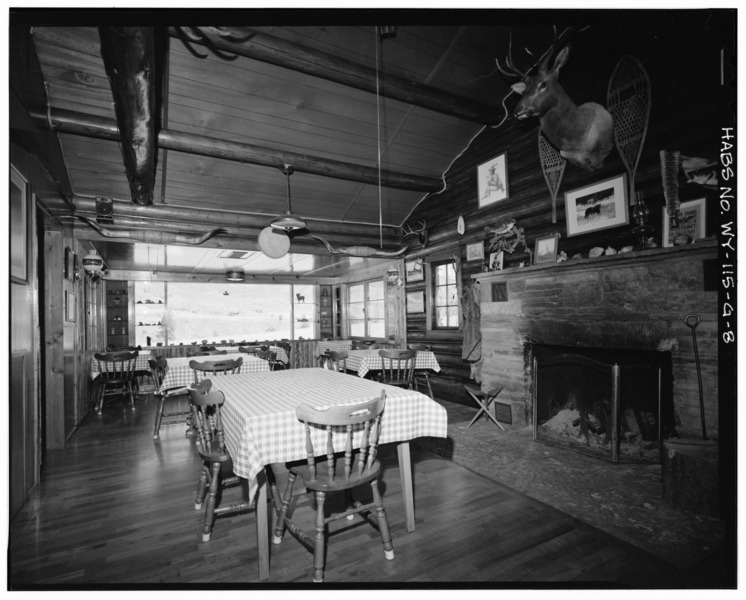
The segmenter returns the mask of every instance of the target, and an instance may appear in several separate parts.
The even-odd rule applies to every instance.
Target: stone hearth
[[[708,431],[717,436],[718,412],[717,292],[704,291],[704,260],[717,258],[715,241],[704,241],[695,245],[653,250],[483,273],[472,276],[480,285],[482,349],[482,387],[502,385],[501,401],[510,403],[514,425],[531,425],[533,411],[531,365],[525,349],[531,345],[540,345],[640,351],[670,352],[673,405],[676,429],[681,436],[699,437],[701,433],[699,393],[691,330],[684,322],[686,315],[695,314],[702,320],[696,331],[705,395],[705,415]],[[506,284],[507,300],[493,303],[492,284]]]

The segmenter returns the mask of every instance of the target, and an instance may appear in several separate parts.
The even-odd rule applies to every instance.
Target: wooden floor
[[[184,424],[164,424],[159,442],[152,439],[154,400],[149,396],[132,414],[124,403],[107,406],[103,415],[90,415],[65,450],[47,453],[41,486],[18,517],[10,523],[9,589],[178,588],[219,583],[231,588],[311,586],[311,556],[289,535],[280,546],[272,546],[270,582],[258,582],[254,513],[217,520],[211,542],[200,542],[201,514],[192,507],[199,463],[193,440],[184,436]],[[474,585],[482,587],[600,587],[673,588],[688,587],[692,578],[657,558],[459,465],[412,446],[417,531],[407,534],[395,448],[383,448],[381,459],[385,466],[382,488],[395,550],[395,560],[385,560],[378,532],[362,521],[336,523],[348,529],[330,535],[326,571],[326,584],[407,587]],[[296,519],[312,524],[310,507],[304,499],[296,510]]]

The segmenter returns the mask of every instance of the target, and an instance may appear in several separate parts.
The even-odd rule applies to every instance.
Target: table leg
[[[257,538],[259,579],[261,581],[265,581],[269,579],[270,564],[269,551],[268,517],[267,502],[267,481],[263,469],[257,476],[258,489],[256,497],[255,513]]]
[[[410,449],[408,440],[399,443],[397,448],[401,482],[404,499],[407,531],[411,532],[415,531],[414,499],[413,494],[413,485],[411,467]]]

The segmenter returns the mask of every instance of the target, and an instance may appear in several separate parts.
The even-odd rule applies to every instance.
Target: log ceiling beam
[[[292,164],[295,171],[378,186],[380,173],[377,168],[250,144],[223,140],[206,136],[163,129],[157,133],[157,143],[160,148],[245,163],[281,168],[283,164]],[[54,131],[87,137],[121,142],[117,123],[109,119],[62,109],[54,110],[48,115],[43,111],[37,109],[29,112],[39,128],[48,128],[50,124]],[[381,186],[426,193],[439,191],[443,186],[441,178],[381,170]]]
[[[167,229],[180,230],[180,223],[188,227],[196,224],[202,232],[217,227],[231,229],[259,231],[268,226],[273,216],[214,210],[206,210],[170,205],[156,204],[149,206],[142,206],[121,202],[114,202],[114,225],[132,221],[144,225],[150,222],[155,222]],[[371,238],[377,242],[380,238],[381,231],[378,224],[351,223],[306,219],[309,231],[324,236],[328,235],[347,236],[351,239]],[[73,197],[75,215],[95,219],[96,207],[95,200],[81,197]],[[399,227],[383,225],[383,238],[386,245],[399,245]]]
[[[215,48],[219,51],[238,55],[290,69],[371,93],[376,93],[376,72],[374,68],[302,45],[288,42],[282,39],[245,27],[202,27],[183,30],[173,27],[168,29],[169,34],[190,44],[199,44]],[[385,97],[472,122],[489,125],[495,124],[501,117],[495,107],[477,102],[391,73],[385,73],[384,77],[379,77],[379,93]]]
[[[112,92],[122,154],[133,202],[140,205],[149,205],[153,203],[156,162],[156,119],[158,112],[156,104],[155,84],[157,76],[155,65],[155,36],[153,27],[99,27],[99,34],[103,61]]]

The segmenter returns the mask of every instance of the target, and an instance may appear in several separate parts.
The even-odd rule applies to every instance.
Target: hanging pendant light
[[[295,230],[306,228],[306,222],[292,214],[291,204],[290,176],[294,170],[291,164],[285,164],[281,167],[283,172],[287,177],[287,193],[288,209],[285,214],[274,219],[271,223],[271,227],[284,230],[288,232]]]

